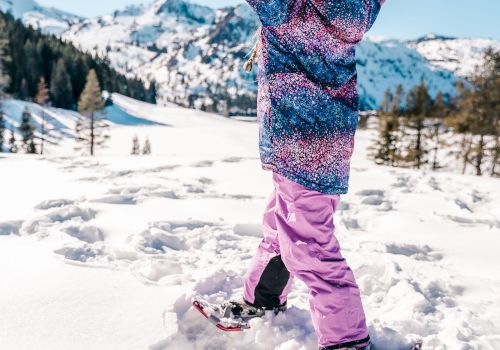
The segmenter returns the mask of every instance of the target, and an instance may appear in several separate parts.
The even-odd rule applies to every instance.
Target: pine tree
[[[134,155],[139,155],[141,153],[140,150],[140,145],[139,140],[137,135],[135,135],[133,139],[133,144],[131,154]]]
[[[390,165],[395,166],[397,163],[397,134],[399,126],[397,115],[396,117],[391,114],[385,113],[380,113],[379,118],[379,137],[375,145],[373,156],[377,164]]]
[[[77,122],[76,130],[77,136],[77,141],[82,142],[85,146],[89,148],[90,155],[93,156],[95,152],[96,147],[102,146],[109,137],[105,132],[105,130],[108,126],[103,110],[105,105],[100,86],[95,70],[91,69],[89,72],[84,91],[83,91],[78,104],[78,110],[81,116]]]
[[[50,98],[49,95],[49,90],[46,83],[44,78],[41,76],[37,89],[37,94],[35,98],[35,102],[40,106],[41,116],[41,126],[40,135],[41,133],[40,140],[41,141],[40,148],[40,154],[44,154],[44,147],[46,131],[46,123],[44,107],[46,106]]]
[[[391,90],[389,89],[387,89],[384,94],[384,96],[383,100],[381,104],[381,112],[385,113],[389,113],[393,102],[393,95]]]
[[[37,151],[36,146],[34,142],[34,138],[32,138],[29,143],[27,147],[27,153],[30,154],[37,154]]]
[[[381,109],[379,113],[379,137],[375,144],[373,156],[377,164],[381,164],[394,166],[398,166],[399,154],[398,147],[400,128],[400,117],[402,98],[404,91],[402,85],[398,85],[395,95],[389,88],[385,93]]]
[[[398,165],[402,158],[402,142],[406,137],[406,132],[404,123],[401,122],[404,112],[404,106],[405,93],[403,85],[397,84],[396,91],[393,100],[391,111],[392,115],[394,118],[395,142],[395,152],[394,157],[395,165]]]
[[[483,95],[486,100],[485,107],[489,116],[488,123],[492,140],[491,144],[488,148],[490,155],[490,175],[496,177],[500,177],[500,95],[500,52],[489,48],[485,53],[485,63],[484,67],[486,82],[483,91]]]
[[[158,103],[157,102],[157,83],[154,79],[150,84],[149,88],[147,91],[147,102],[154,104]]]
[[[32,116],[30,110],[26,107],[22,114],[21,123],[19,127],[19,130],[21,134],[22,138],[23,147],[27,153],[31,153],[32,154],[36,153],[36,148],[34,144],[34,131],[35,129],[32,124]]]
[[[10,83],[10,79],[6,72],[6,65],[11,62],[11,58],[9,50],[9,43],[7,31],[6,24],[4,16],[0,16],[0,109],[2,101],[5,97],[5,91]]]
[[[17,153],[18,149],[17,148],[16,140],[14,130],[12,127],[10,130],[9,147],[9,152],[12,153]]]
[[[5,141],[4,137],[5,127],[5,122],[2,110],[0,108],[0,152],[3,152],[3,148]]]
[[[23,49],[25,64],[28,69],[24,72],[23,83],[20,94],[22,97],[22,99],[31,100],[35,95],[37,91],[36,90],[39,77],[42,75],[40,58],[37,51],[37,47],[35,42],[30,38],[25,42]]]
[[[443,93],[439,91],[434,101],[430,114],[430,120],[431,118],[429,134],[428,136],[434,146],[432,150],[433,154],[432,159],[432,170],[436,170],[441,167],[438,162],[438,153],[441,146],[445,145],[445,141],[440,138],[444,128],[444,123],[447,117],[448,112],[448,108]]]
[[[461,174],[465,174],[467,167],[470,163],[470,157],[472,150],[473,136],[471,130],[472,130],[471,126],[473,122],[471,115],[468,111],[470,111],[472,107],[471,103],[472,97],[470,90],[466,89],[463,81],[457,81],[456,88],[458,92],[458,96],[455,102],[455,112],[450,115],[446,120],[446,125],[452,128],[455,134],[460,134],[461,136],[458,142],[457,140],[458,151],[454,152],[462,164]]]
[[[425,146],[424,134],[426,125],[425,124],[426,117],[430,114],[432,104],[432,100],[428,92],[428,90],[423,80],[422,79],[421,83],[410,91],[407,98],[405,117],[406,121],[406,128],[412,132],[411,139],[406,151],[405,160],[411,165],[418,169],[420,169],[427,161],[426,156],[428,151]]]
[[[52,72],[50,86],[50,92],[54,106],[61,108],[70,109],[74,106],[73,89],[70,77],[67,71],[64,60],[61,57],[57,62],[52,69]]]
[[[142,153],[144,155],[150,155],[152,151],[151,150],[151,144],[149,138],[146,138],[143,148]]]
[[[18,94],[19,99],[25,100],[29,100],[29,95],[30,97],[28,86],[26,79],[22,79],[19,93]]]
[[[402,111],[402,107],[404,95],[404,87],[400,84],[398,85],[397,85],[395,93],[393,97],[392,98],[392,102],[390,111],[392,115],[396,116],[400,116]]]

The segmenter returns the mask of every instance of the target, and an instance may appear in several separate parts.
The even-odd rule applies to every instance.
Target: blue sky
[[[380,17],[370,34],[396,38],[416,38],[430,32],[444,35],[466,37],[484,37],[500,39],[500,0],[387,0]],[[145,2],[142,0],[91,0],[79,1],[57,0],[37,0],[41,4],[55,7],[81,15],[89,17],[109,13],[116,9],[124,7],[129,4]],[[220,7],[241,2],[241,0],[192,0],[213,7]]]

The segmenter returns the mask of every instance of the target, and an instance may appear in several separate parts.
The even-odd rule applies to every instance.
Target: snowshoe
[[[227,301],[221,304],[212,304],[198,296],[193,298],[193,306],[198,311],[218,328],[223,331],[242,331],[250,328],[249,322],[253,319],[262,317],[265,315],[266,309],[252,306],[241,300],[233,300]],[[273,311],[276,313],[285,311],[287,305],[283,305]]]

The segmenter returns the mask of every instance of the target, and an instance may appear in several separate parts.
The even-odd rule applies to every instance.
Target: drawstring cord
[[[251,72],[253,68],[253,65],[257,62],[257,58],[260,50],[260,41],[261,29],[260,27],[256,34],[256,42],[253,48],[249,60],[244,63],[243,67],[246,72]]]

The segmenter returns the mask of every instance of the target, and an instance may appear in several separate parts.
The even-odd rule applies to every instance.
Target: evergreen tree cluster
[[[35,133],[34,135],[35,128],[33,124],[32,115],[29,109],[25,108],[22,114],[20,126],[17,128],[21,136],[21,141],[22,145],[21,149],[26,153],[31,154],[37,154],[37,147],[35,143]],[[10,127],[10,135],[8,139],[8,146],[6,143],[7,140],[5,136],[6,128],[5,121],[2,113],[0,110],[0,152],[4,151],[6,147],[10,153],[17,153],[19,149],[17,145],[18,141],[15,136],[14,127]]]
[[[452,98],[439,92],[433,100],[423,80],[406,94],[402,86],[398,86],[394,92],[387,90],[379,114],[379,135],[372,149],[372,156],[376,163],[398,167],[429,168],[434,171],[444,166],[439,161],[438,153],[452,149],[450,153],[460,160],[462,165],[462,173],[466,172],[468,166],[472,165],[476,175],[482,176],[487,170],[491,176],[500,176],[500,53],[489,49],[485,54],[485,64],[477,68],[475,74],[469,78],[468,82],[457,82],[459,96]]]
[[[33,100],[37,95],[40,78],[44,79],[50,89],[50,100],[55,107],[74,109],[85,86],[87,74],[94,68],[102,88],[110,92],[116,92],[140,100],[154,103],[156,99],[156,87],[153,83],[148,89],[139,78],[128,78],[111,68],[108,60],[81,51],[72,44],[50,35],[43,34],[39,31],[29,27],[25,27],[20,20],[16,20],[9,14],[0,13],[0,57],[2,69],[0,73],[0,90],[2,85],[6,85],[6,92],[24,100]]]
[[[30,111],[27,107],[23,112],[20,125],[19,130],[21,134],[23,147],[26,153],[32,154],[36,154],[37,152],[36,146],[34,140],[35,136],[34,135],[35,128],[32,122],[32,116]]]
[[[137,135],[135,135],[132,141],[132,146],[131,155],[150,155],[152,151],[151,148],[151,144],[149,138],[146,138],[141,152],[140,142],[139,139]]]
[[[103,111],[105,104],[95,70],[91,69],[89,73],[86,82],[85,88],[82,93],[78,105],[78,110],[80,114],[76,124],[76,139],[84,149],[88,150],[92,157],[95,153],[97,147],[103,146],[105,142],[109,137],[105,132],[108,125],[105,114]],[[46,136],[50,130],[46,129],[44,112],[41,108],[41,120],[39,130],[41,137],[34,135],[37,128],[34,124],[33,118],[30,110],[27,106],[23,112],[18,130],[21,136],[22,150],[29,154],[43,154],[44,144]],[[42,107],[45,106],[49,98],[49,92],[46,83],[42,77],[38,85],[38,90],[35,102]],[[6,128],[3,115],[0,108],[0,152],[4,150],[5,137],[4,133]],[[17,142],[13,128],[11,128],[11,135],[9,139],[9,152],[14,153],[18,152]],[[38,147],[34,140],[39,139],[40,152],[38,152]]]

